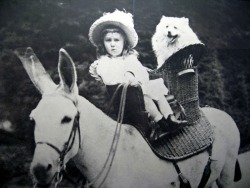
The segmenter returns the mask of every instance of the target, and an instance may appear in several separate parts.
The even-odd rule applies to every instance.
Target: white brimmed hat
[[[89,31],[89,39],[92,44],[97,47],[102,41],[101,40],[101,33],[104,28],[109,25],[113,25],[123,30],[127,37],[130,47],[134,48],[137,45],[138,41],[138,36],[134,28],[133,18],[132,14],[122,11],[116,10],[112,13],[104,13],[102,17],[101,17],[92,24]]]

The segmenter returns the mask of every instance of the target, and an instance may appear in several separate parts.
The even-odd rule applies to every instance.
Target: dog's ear
[[[163,22],[167,17],[163,15],[162,16],[160,20],[160,22]]]
[[[182,17],[181,19],[183,24],[188,25],[189,25],[189,19],[185,17]]]
[[[166,18],[166,16],[162,15],[161,19],[162,19]]]

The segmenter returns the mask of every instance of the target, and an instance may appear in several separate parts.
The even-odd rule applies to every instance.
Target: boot
[[[175,132],[179,130],[187,125],[187,121],[185,120],[177,120],[175,116],[172,114],[170,114],[166,120],[164,117],[159,121],[157,123],[160,127],[161,132],[159,136],[159,137],[163,137],[164,136]]]

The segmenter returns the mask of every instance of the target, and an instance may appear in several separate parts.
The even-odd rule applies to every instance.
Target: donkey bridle
[[[52,176],[51,183],[56,177],[56,185],[61,182],[63,174],[62,173],[65,169],[64,163],[64,159],[66,155],[71,149],[72,148],[75,141],[76,133],[78,130],[79,138],[79,148],[81,148],[81,138],[79,122],[79,112],[77,112],[77,114],[74,120],[72,128],[68,139],[65,143],[62,152],[59,148],[52,144],[48,142],[46,142],[40,141],[36,143],[36,145],[40,144],[44,144],[49,146],[55,150],[59,155],[59,159],[58,161],[59,165],[58,166],[58,170],[53,177]]]

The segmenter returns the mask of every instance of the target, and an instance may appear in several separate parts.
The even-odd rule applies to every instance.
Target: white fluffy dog
[[[157,68],[160,68],[168,58],[176,52],[185,47],[190,45],[197,44],[202,44],[196,35],[190,27],[189,24],[189,19],[184,17],[180,18],[174,17],[168,17],[162,16],[162,17],[159,23],[156,27],[156,31],[152,38],[152,47],[154,51],[157,58],[157,62],[158,64]]]

